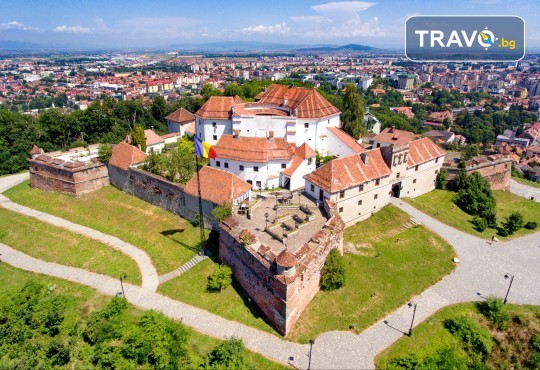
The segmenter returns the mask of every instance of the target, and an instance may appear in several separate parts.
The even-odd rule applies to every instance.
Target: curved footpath
[[[107,245],[125,254],[136,262],[141,273],[142,279],[142,288],[155,292],[159,284],[158,274],[148,254],[144,251],[116,237],[101,232],[46,213],[23,206],[13,202],[2,194],[0,194],[0,206],[11,211],[27,216],[32,217],[55,226],[64,228],[70,231],[81,234]],[[30,178],[28,173],[14,175],[0,178],[0,193]]]
[[[533,200],[540,203],[540,189],[536,188],[523,184],[519,183],[511,178],[510,182],[510,186],[509,190],[513,193],[522,197]]]
[[[413,299],[418,305],[415,320],[415,326],[445,306],[456,303],[480,300],[489,295],[504,296],[509,283],[503,277],[507,272],[515,275],[514,283],[508,299],[511,303],[540,305],[540,288],[537,283],[540,279],[540,232],[507,242],[490,245],[487,241],[461,232],[437,221],[398,199],[392,199],[393,203],[448,241],[457,252],[460,262],[452,273]],[[308,346],[285,341],[271,334],[220,317],[198,308],[171,299],[143,288],[125,284],[125,290],[128,301],[143,309],[157,309],[169,317],[179,320],[201,332],[222,339],[232,336],[240,337],[248,348],[278,362],[284,363],[291,362],[295,367],[305,369],[308,364]],[[322,334],[313,346],[312,369],[366,369],[374,367],[374,357],[402,336],[409,328],[413,311],[406,305],[392,312],[385,318],[358,335],[349,332],[335,331]],[[33,258],[0,243],[3,261],[21,269],[58,277],[92,287],[104,294],[116,295],[120,288],[118,281],[112,278],[79,269],[46,262]],[[7,189],[2,187],[0,177],[0,192]]]

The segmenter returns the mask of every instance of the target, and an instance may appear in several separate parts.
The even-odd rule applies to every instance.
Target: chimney
[[[392,126],[390,130],[388,131],[391,133],[393,133],[395,130],[395,126]]]
[[[361,158],[365,165],[368,165],[369,161],[369,157],[368,152],[362,152],[360,155]]]
[[[268,133],[268,137],[269,141],[274,141],[274,132],[273,130],[269,130]]]
[[[284,96],[284,99],[282,105],[284,108],[287,104],[288,100],[288,94],[287,92]]]
[[[234,139],[238,139],[240,131],[241,130],[233,130],[233,137]]]

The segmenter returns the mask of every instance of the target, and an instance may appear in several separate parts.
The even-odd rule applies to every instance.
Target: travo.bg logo
[[[414,34],[419,35],[419,47],[426,47],[426,45],[424,37],[427,35],[429,39],[429,47],[435,47],[436,43],[441,47],[450,47],[454,45],[461,48],[466,47],[472,47],[475,40],[487,51],[499,38],[495,37],[494,33],[485,26],[485,29],[479,32],[475,29],[472,33],[468,33],[464,30],[452,30],[450,34],[447,38],[444,32],[439,30],[416,30]],[[502,38],[498,46],[503,48],[507,48],[514,50],[516,46],[516,40],[511,40]]]
[[[523,19],[517,16],[412,16],[405,22],[405,56],[414,61],[481,61],[485,62],[508,61],[516,61],[522,59],[525,54],[525,27]]]

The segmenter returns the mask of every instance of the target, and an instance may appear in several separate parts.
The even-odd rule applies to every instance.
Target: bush
[[[225,341],[212,351],[209,356],[209,364],[211,368],[220,369],[236,369],[241,370],[246,368],[245,353],[244,345],[242,340],[232,337]]]
[[[505,228],[504,227],[500,227],[499,229],[498,227],[498,235],[504,237],[506,237],[510,235],[509,231]]]
[[[528,222],[523,226],[527,229],[532,230],[536,229],[538,225],[537,222],[531,221]]]
[[[322,289],[328,291],[338,289],[344,285],[345,279],[345,271],[343,261],[343,259],[338,250],[333,249],[329,254],[326,260],[323,268],[321,272],[321,276],[320,285]]]
[[[224,220],[232,215],[232,206],[230,202],[224,202],[222,206],[218,206],[213,209],[211,213],[212,213],[213,217],[219,222],[223,221]]]
[[[444,168],[443,167],[437,175],[436,180],[436,188],[439,189],[444,190],[446,189],[447,177],[447,170]]]
[[[454,201],[459,207],[467,213],[474,216],[481,216],[486,215],[486,221],[490,224],[492,220],[491,219],[495,213],[495,200],[492,193],[489,182],[476,172],[470,175],[462,174],[458,175],[454,183],[457,191]]]
[[[488,223],[487,222],[484,218],[476,216],[474,216],[471,222],[474,226],[474,227],[477,231],[482,232],[488,227]]]
[[[489,208],[491,209],[486,209],[481,211],[480,215],[485,221],[486,219],[487,225],[488,227],[494,229],[497,227],[497,216],[496,212],[494,208]]]
[[[207,289],[213,292],[219,292],[228,287],[232,282],[232,272],[231,268],[225,265],[218,265],[213,274],[208,278]]]
[[[99,146],[98,153],[98,160],[103,163],[107,163],[109,161],[112,154],[112,148],[110,144],[103,144]]]
[[[484,360],[491,351],[493,346],[493,341],[489,332],[489,331],[483,328],[476,322],[469,317],[465,316],[461,316],[455,318],[446,320],[444,323],[445,328],[454,336],[460,339],[465,344],[465,349],[473,355],[480,355]]]
[[[500,330],[506,330],[508,326],[509,315],[504,311],[504,303],[502,299],[495,297],[489,297],[485,301],[477,303],[477,306],[481,314],[489,320]]]
[[[540,352],[540,334],[536,334],[531,338],[531,342],[533,347],[535,350]]]
[[[512,212],[509,217],[507,217],[505,222],[503,222],[503,226],[508,230],[509,234],[512,234],[522,228],[524,224],[523,215],[517,212]]]

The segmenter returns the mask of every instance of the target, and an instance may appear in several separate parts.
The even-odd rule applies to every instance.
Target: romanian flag
[[[217,156],[216,150],[209,144],[200,140],[199,138],[195,136],[194,140],[195,148],[195,154],[200,157],[209,158],[213,158],[214,160]]]

